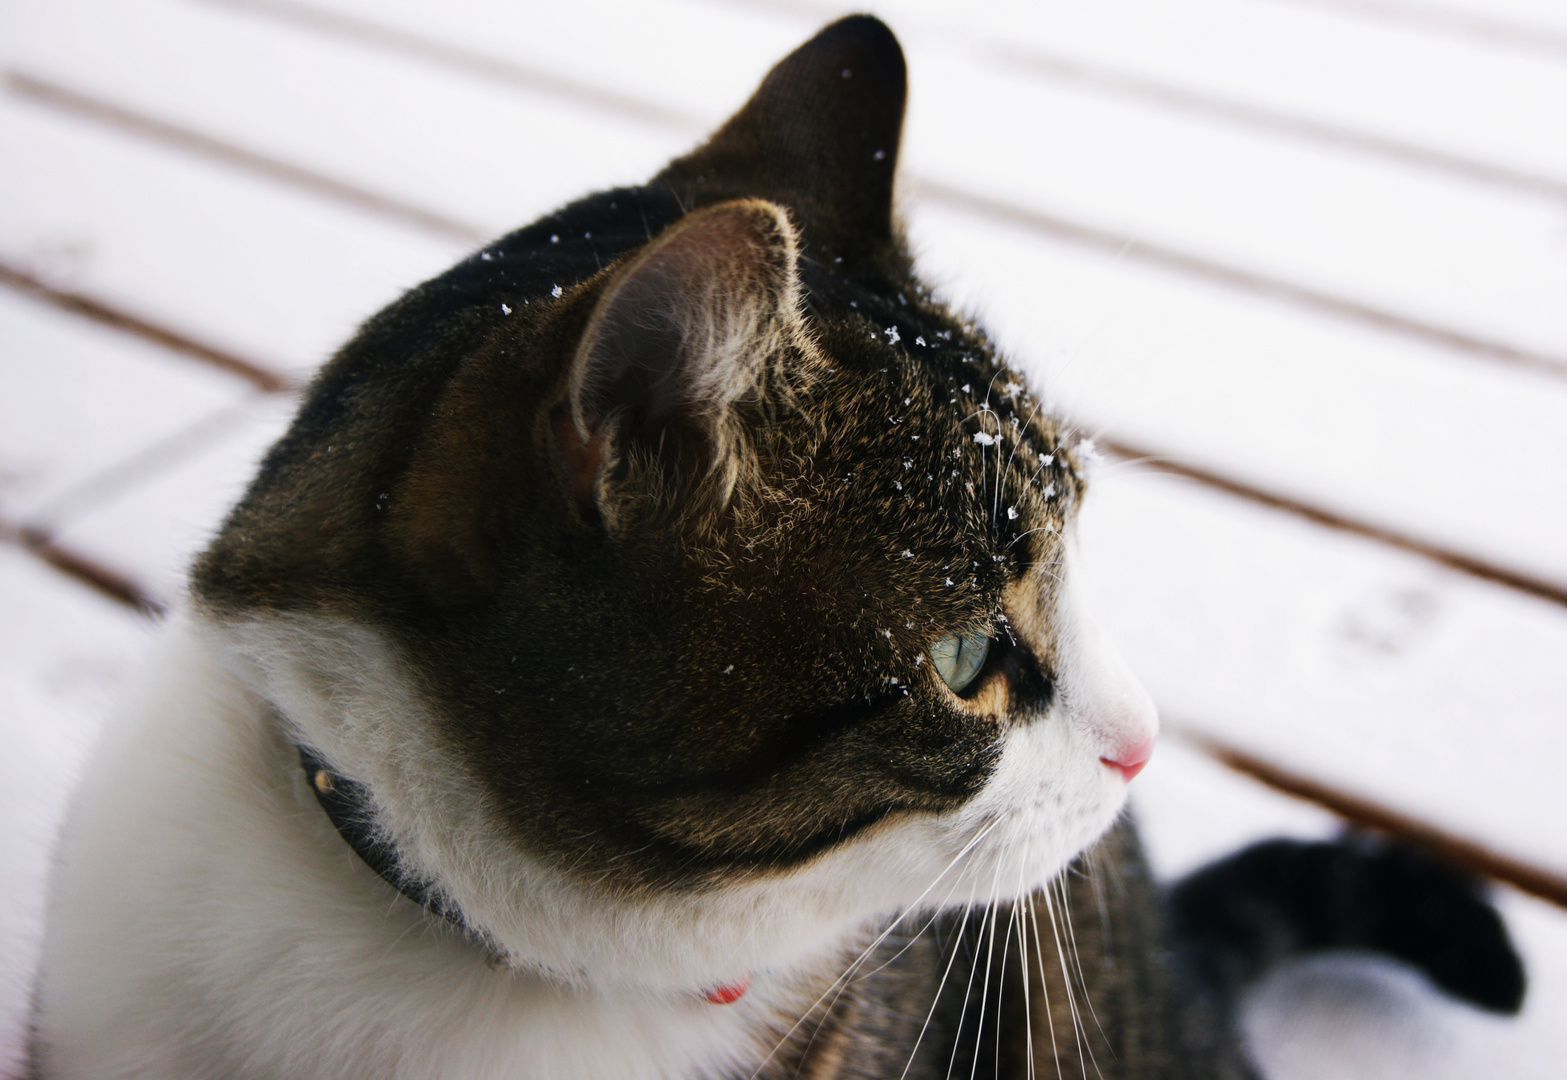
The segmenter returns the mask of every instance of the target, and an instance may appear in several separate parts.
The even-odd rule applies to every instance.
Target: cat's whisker
[[[946,1077],[951,1080],[951,1075],[961,1043],[961,1037],[969,1006],[972,1001],[972,987],[979,968],[979,950],[976,946],[959,1020],[953,1041],[953,1048]],[[996,896],[1001,864],[998,859],[992,880],[989,897],[979,931],[979,937],[983,940],[988,922],[993,937],[993,929],[996,916]],[[975,1065],[977,1061],[979,1042],[983,1035],[984,1015],[983,991],[982,1000],[976,1024],[975,1045]]]
[[[1065,876],[1069,869],[1064,869],[1058,879],[1061,883],[1061,903],[1063,918],[1066,928],[1073,959],[1086,1008],[1103,1038],[1104,1030],[1093,1007],[1081,961],[1080,951],[1075,934],[1075,928],[1070,901],[1070,893],[1066,885]]]
[[[1060,930],[1056,916],[1056,907],[1051,890],[1047,887],[1044,891],[1048,919],[1050,923],[1054,940],[1057,959],[1061,972],[1078,1053],[1080,1067],[1086,1080],[1088,1062],[1093,1062],[1096,1073],[1102,1075],[1093,1054],[1091,1040],[1085,1045],[1086,1029],[1082,1023],[1071,979],[1070,969],[1066,961]]]
[[[1001,822],[1002,818],[994,818],[974,835],[922,892],[852,961],[841,975],[831,983],[778,1040],[772,1049],[757,1066],[748,1080],[754,1080],[786,1043],[830,996],[826,1012],[830,1012],[843,992],[852,981],[859,967],[872,953],[930,893],[942,879],[965,859]],[[815,1032],[807,1048],[814,1043]]]
[[[928,1030],[963,942],[962,928],[971,914],[974,902],[974,892],[971,887],[970,897],[964,907],[962,916],[957,919],[955,923],[959,930],[953,937],[952,950],[934,995],[931,1006],[911,1049],[908,1060],[898,1080],[905,1080]],[[938,939],[938,957],[940,947]]]
[[[1086,1064],[1084,1058],[1084,1042],[1087,1028],[1081,1023],[1080,1010],[1076,1001],[1076,991],[1073,985],[1073,973],[1065,955],[1058,916],[1060,888],[1064,871],[1054,877],[1047,883],[1046,891],[1052,899],[1047,899],[1047,908],[1056,944],[1063,982],[1066,992],[1081,1069],[1086,1077]]]
[[[1015,901],[1008,904],[1009,914],[1008,925],[1002,936],[1003,949],[998,966],[996,1013],[996,1032],[993,1075],[995,1080],[999,1080],[1001,1048],[1002,1044],[1001,1027],[1003,1020],[1003,998],[1007,981],[1006,974],[1011,945],[1018,916],[1018,907]],[[1020,857],[1019,864],[1019,883],[1022,878],[1023,862]]]
[[[955,879],[948,891],[939,903],[933,906],[933,912],[920,929],[908,938],[903,947],[875,968],[856,975],[852,981],[857,981],[871,978],[901,957],[942,915],[952,894],[962,882]]]
[[[994,958],[994,949],[997,924],[999,920],[998,903],[999,887],[1003,862],[998,858],[991,888],[989,931],[985,960],[985,967],[976,1033],[976,1050],[971,1067],[970,1080],[974,1080],[977,1073],[979,1045],[984,1029]],[[976,968],[978,958],[976,953]]]
[[[1013,440],[1012,447],[1005,466],[1001,471],[1000,476],[1004,478],[1009,472],[1018,448],[1022,443],[1022,433],[1026,431],[1038,412],[1040,402],[1036,401],[1029,415]]]
[[[1022,915],[1023,905],[1027,902],[1028,894],[1024,888],[1024,871],[1028,862],[1029,845],[1026,840],[1019,863],[1018,900],[1013,904],[1014,922],[1017,927],[1019,948],[1019,964],[1022,975],[1026,1037],[1026,1080],[1035,1080],[1035,1066],[1032,1027],[1032,1010],[1028,966],[1027,927]]]
[[[1045,952],[1039,930],[1034,898],[1038,890],[1027,898],[1028,911],[1034,935],[1036,963],[1041,981],[1040,988],[1046,1011],[1046,1024],[1050,1034],[1052,1057],[1055,1063],[1058,1080],[1063,1080],[1062,1066],[1056,1036],[1050,997],[1050,983],[1045,968]]]
[[[972,987],[978,965],[978,953],[976,949],[973,957],[956,1028],[952,1040],[952,1048],[946,1075],[947,1080],[951,1079],[957,1056],[962,1044],[962,1036],[969,1005],[972,999]],[[968,940],[967,918],[964,923],[959,926],[954,948],[961,948]],[[989,917],[990,911],[988,905],[982,914],[979,935],[983,936],[986,921]]]
[[[1008,550],[1010,548],[1026,537],[1034,533],[1048,531],[1046,527],[1037,527],[1039,528],[1030,529],[1020,534],[1011,541],[1008,545]]]

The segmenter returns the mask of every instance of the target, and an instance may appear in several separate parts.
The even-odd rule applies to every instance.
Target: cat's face
[[[378,822],[412,872],[430,881],[517,961],[573,977],[689,989],[811,954],[869,917],[916,905],[980,903],[1033,890],[1109,827],[1125,796],[1124,766],[1145,759],[1157,729],[1152,706],[1077,605],[1070,534],[1083,487],[1077,447],[979,333],[936,304],[911,275],[891,218],[891,181],[903,103],[902,56],[879,23],[852,19],[829,29],[779,66],[749,106],[708,144],[645,187],[595,196],[497,243],[381,314],[328,366],[296,424],[196,571],[198,599],[295,737],[371,790]]]

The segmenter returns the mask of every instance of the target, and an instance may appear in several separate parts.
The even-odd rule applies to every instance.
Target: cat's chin
[[[754,973],[782,973],[833,964],[893,918],[1020,898],[1041,887],[1111,825],[1124,799],[1125,783],[1098,760],[1096,747],[1060,706],[1006,730],[992,776],[969,802],[949,813],[894,816],[801,864],[704,890],[673,892],[616,890],[584,884],[515,847],[461,767],[436,747],[403,665],[385,637],[364,626],[309,615],[270,615],[204,623],[231,671],[279,713],[289,738],[311,747],[374,791],[377,816],[408,869],[435,883],[516,968],[568,986],[687,993],[743,980]],[[367,873],[366,888],[386,888]]]

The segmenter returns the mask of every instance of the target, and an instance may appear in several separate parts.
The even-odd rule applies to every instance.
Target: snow
[[[1567,67],[1544,47],[1561,39],[1567,16],[1543,1],[1115,0],[1076,6],[898,0],[877,5],[907,46],[912,86],[900,200],[921,267],[981,321],[1080,432],[1121,441],[1567,587],[1567,250],[1560,206],[1567,179]],[[489,59],[461,65],[309,25],[278,8],[155,0],[19,0],[0,9],[0,62],[20,76],[75,91],[429,214],[422,222],[194,152],[12,90],[0,103],[0,260],[281,373],[305,378],[369,313],[494,236],[594,187],[640,180],[692,144],[833,8],[669,0],[516,6],[505,0],[318,0],[318,7]],[[1079,536],[1089,601],[1161,704],[1171,733],[1133,790],[1156,869],[1168,877],[1264,834],[1329,835],[1331,815],[1261,789],[1179,742],[1180,731],[1221,738],[1267,760],[1536,865],[1567,872],[1561,761],[1567,610],[1546,600],[1113,459],[1094,466]],[[293,405],[158,347],[0,288],[0,526],[33,526],[167,599]],[[0,1055],[15,1053],[48,837],[82,749],[140,658],[148,625],[8,543],[0,543],[0,859],[10,882],[0,933]],[[1503,888],[1498,898],[1531,968],[1532,999],[1517,1022],[1454,1007],[1401,970],[1338,957],[1282,971],[1251,996],[1245,1024],[1268,1077],[1554,1077],[1567,1057],[1567,914]],[[1322,306],[1321,296],[1396,318],[1382,323]]]

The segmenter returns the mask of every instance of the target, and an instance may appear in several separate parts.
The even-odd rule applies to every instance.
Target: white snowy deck
[[[1262,834],[1329,834],[1343,814],[1420,836],[1492,875],[1533,980],[1524,1017],[1499,1021],[1450,1004],[1394,968],[1335,960],[1287,970],[1253,996],[1249,1026],[1270,1078],[1567,1076],[1567,382],[1567,3],[1550,0],[1096,0],[1093,4],[682,0],[529,4],[486,0],[6,0],[0,3],[0,933],[0,1074],[17,1052],[50,833],[84,749],[136,665],[157,622],[143,612],[177,602],[184,567],[288,419],[297,385],[372,311],[478,244],[592,188],[643,179],[739,105],[768,66],[837,13],[876,10],[904,40],[912,78],[902,198],[924,269],[948,295],[981,316],[1041,387],[1107,449],[1083,528],[1101,614],[1161,702],[1170,734],[1135,793],[1159,870],[1172,874]]]

